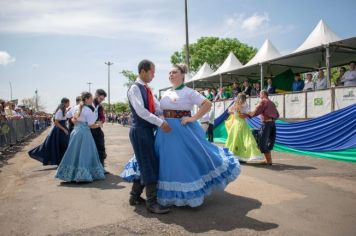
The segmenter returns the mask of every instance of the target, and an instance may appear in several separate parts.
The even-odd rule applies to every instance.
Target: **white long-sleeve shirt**
[[[317,80],[315,86],[315,90],[326,89],[327,87],[327,82],[325,77],[321,79],[319,79]]]
[[[344,86],[356,86],[356,70],[351,70],[353,71],[348,71],[342,76],[341,81],[342,82],[344,83]]]
[[[133,84],[130,88],[128,92],[128,98],[130,103],[134,109],[137,115],[148,122],[157,126],[160,127],[164,121],[160,118],[155,115],[156,114],[159,115],[163,113],[161,109],[160,108],[158,100],[154,97],[153,96],[155,109],[155,114],[150,113],[144,106],[144,102],[141,93],[140,88],[135,84]],[[139,78],[138,79],[137,77],[136,82],[143,85],[147,85],[146,83]]]

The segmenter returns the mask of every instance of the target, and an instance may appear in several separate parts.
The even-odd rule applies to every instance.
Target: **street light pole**
[[[188,70],[189,73],[190,64],[189,57],[190,57],[189,54],[189,43],[188,26],[188,13],[187,0],[185,0],[185,25],[186,41],[186,62]]]
[[[36,88],[35,93],[35,101],[36,111],[38,111],[38,91]]]
[[[110,95],[110,66],[114,64],[115,63],[113,63],[109,61],[104,63],[107,65],[108,65],[108,107],[110,113],[111,110]]]
[[[89,93],[91,93],[91,85],[92,83],[91,82],[87,82],[87,83],[89,87]]]
[[[12,101],[12,86],[11,81],[9,81],[10,89],[10,101]]]

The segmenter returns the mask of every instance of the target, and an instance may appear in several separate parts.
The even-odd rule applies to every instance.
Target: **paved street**
[[[64,184],[54,178],[55,167],[43,167],[40,163],[27,157],[27,151],[43,141],[49,130],[27,143],[25,147],[8,159],[1,158],[0,165],[0,235],[162,235],[187,235],[191,234],[214,235],[347,235],[356,235],[356,164],[347,163],[281,153],[273,153],[275,165],[268,167],[252,165],[243,165],[240,177],[228,186],[225,192],[213,194],[207,198],[203,206],[196,208],[173,208],[169,215],[156,215],[147,213],[144,207],[133,208],[128,203],[130,185],[122,181],[118,176],[124,165],[133,153],[128,138],[128,129],[115,124],[107,124],[104,129],[108,156],[107,168],[112,174],[107,176],[107,180],[86,184]]]

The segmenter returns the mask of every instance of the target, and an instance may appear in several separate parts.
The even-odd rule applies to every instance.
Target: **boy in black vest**
[[[144,187],[146,187],[146,207],[148,211],[159,214],[168,213],[169,209],[164,207],[157,203],[157,193],[156,186],[158,179],[158,160],[157,160],[154,148],[154,131],[157,127],[161,128],[164,132],[170,132],[171,129],[167,123],[163,120],[155,115],[155,113],[159,114],[159,104],[148,85],[154,77],[155,69],[154,63],[148,60],[144,60],[139,63],[138,68],[139,76],[134,84],[130,88],[128,92],[128,98],[130,107],[132,114],[132,126],[130,129],[130,139],[141,173],[141,180],[133,183],[130,200],[130,205],[137,205],[145,201],[140,196],[143,191]]]

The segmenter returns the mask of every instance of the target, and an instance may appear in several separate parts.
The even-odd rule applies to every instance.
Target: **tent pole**
[[[330,88],[331,86],[331,81],[332,77],[331,75],[330,60],[330,50],[329,45],[327,45],[325,46],[326,52],[326,61],[327,77],[327,87]]]
[[[222,87],[222,75],[220,73],[220,90]]]
[[[263,72],[263,65],[261,62],[260,67],[260,77],[261,91],[263,88],[263,77],[264,79]]]

